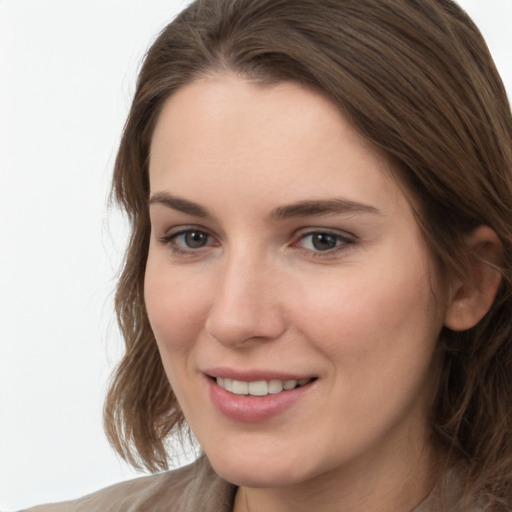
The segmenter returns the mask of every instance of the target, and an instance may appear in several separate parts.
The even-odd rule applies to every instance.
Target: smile
[[[298,380],[291,379],[289,380],[261,380],[248,382],[226,378],[216,377],[216,383],[225,390],[237,395],[265,396],[271,394],[277,394],[285,391],[289,391],[307,384],[313,380],[312,378],[306,378]]]

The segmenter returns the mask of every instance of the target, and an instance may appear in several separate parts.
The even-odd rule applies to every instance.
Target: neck
[[[433,450],[421,452],[417,457],[412,458],[410,452],[401,454],[395,453],[376,461],[373,457],[369,464],[361,461],[356,464],[350,464],[296,485],[271,488],[239,488],[235,501],[234,512],[262,512],[270,510],[274,512],[308,512],[312,510],[319,512],[359,512],[363,510],[370,512],[411,512],[431,491],[439,476],[439,470],[434,458]]]

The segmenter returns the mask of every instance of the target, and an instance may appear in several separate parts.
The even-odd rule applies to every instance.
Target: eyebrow
[[[376,214],[380,213],[378,209],[370,205],[365,204],[341,198],[330,198],[332,199],[310,200],[300,201],[286,205],[279,206],[272,210],[269,216],[270,220],[279,221],[300,217],[318,216],[330,214],[359,213],[371,213]],[[166,192],[159,192],[154,194],[150,198],[150,204],[159,204],[192,216],[203,218],[213,218],[213,215],[205,208],[196,203],[180,197],[174,196]]]
[[[193,202],[186,199],[174,196],[165,192],[159,192],[151,195],[149,202],[151,204],[160,204],[169,208],[179,211],[183,213],[202,218],[211,218],[212,216],[205,208]]]
[[[355,213],[371,213],[376,214],[380,211],[373,206],[341,198],[334,198],[322,200],[307,200],[277,207],[271,213],[272,220],[285,220],[289,218],[315,216],[330,214]]]

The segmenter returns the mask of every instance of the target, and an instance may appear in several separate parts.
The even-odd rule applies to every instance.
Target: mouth
[[[206,380],[209,385],[209,395],[213,404],[222,415],[237,422],[256,423],[269,420],[284,413],[310,395],[316,387],[317,376],[307,376],[276,371],[254,370],[241,371],[231,368],[216,368],[205,372]]]
[[[218,386],[227,391],[236,395],[247,395],[259,397],[263,397],[269,395],[274,395],[293,390],[307,385],[316,380],[316,377],[309,378],[305,378],[298,380],[293,379],[283,380],[274,379],[270,380],[244,381],[219,377],[210,377],[215,381]]]

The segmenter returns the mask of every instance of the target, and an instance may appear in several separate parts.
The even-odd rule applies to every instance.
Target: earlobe
[[[469,235],[467,241],[471,262],[465,279],[454,284],[445,317],[445,327],[455,331],[461,331],[473,328],[486,314],[493,304],[501,279],[501,275],[495,267],[499,265],[503,247],[501,242],[495,231],[486,226],[481,226]]]

